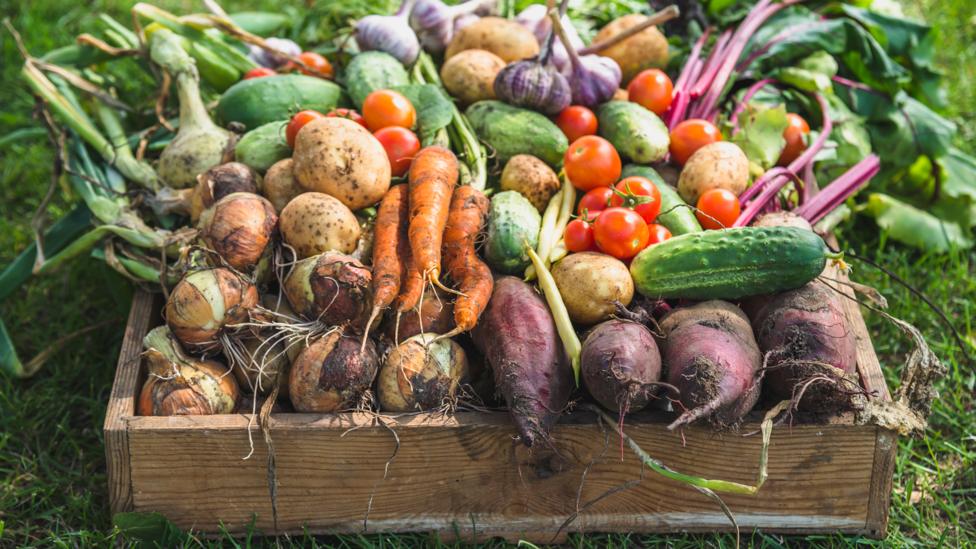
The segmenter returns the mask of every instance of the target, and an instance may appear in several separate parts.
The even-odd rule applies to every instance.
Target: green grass
[[[87,258],[45,279],[33,281],[0,306],[0,312],[25,357],[44,349],[51,340],[98,322],[108,322],[56,354],[40,374],[26,382],[0,377],[0,546],[104,546],[116,539],[109,516],[101,429],[128,305],[129,285],[101,263]],[[754,533],[745,535],[742,541],[767,548],[798,544],[822,547],[857,545],[962,547],[976,545],[976,412],[973,395],[976,378],[972,364],[964,363],[958,348],[936,317],[908,292],[868,266],[854,262],[856,280],[880,289],[891,303],[891,313],[918,326],[950,369],[931,416],[931,427],[925,439],[900,442],[888,537],[881,542],[838,536],[795,538]],[[843,244],[884,264],[941,304],[969,341],[976,344],[976,254],[923,255],[880,240],[872,224],[858,221],[843,227]],[[941,29],[940,63],[949,76],[950,113],[961,126],[960,144],[973,153],[976,100],[976,32],[973,25],[976,8],[970,0],[906,0],[908,12],[924,14]],[[29,221],[49,184],[52,159],[50,143],[43,136],[9,142],[0,148],[0,264],[5,264],[31,241]],[[101,9],[120,14],[129,2],[102,1],[87,5],[51,0],[18,3],[2,0],[3,11],[22,32],[31,51],[39,53],[70,42]],[[0,88],[0,136],[16,129],[39,126],[31,116],[32,100],[20,84],[18,55],[8,34],[0,33],[3,84]],[[586,546],[665,543],[677,547],[734,547],[732,536],[591,536],[573,541]],[[908,345],[904,337],[877,314],[868,314],[867,321],[890,382],[894,384]],[[424,535],[283,540],[285,545],[329,544],[352,547],[400,547],[434,543]],[[51,219],[66,213],[66,201],[58,197],[48,208]],[[196,2],[162,1],[162,5],[187,12]],[[190,535],[179,535],[173,545],[195,546],[202,543]]]

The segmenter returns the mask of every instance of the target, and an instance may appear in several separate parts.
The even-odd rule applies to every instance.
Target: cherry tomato
[[[602,252],[622,260],[630,259],[647,246],[649,239],[649,230],[642,217],[634,211],[629,209],[613,207],[603,211],[594,223],[594,235],[597,246]]]
[[[296,67],[303,73],[312,76],[324,76],[330,78],[333,76],[334,72],[332,65],[324,56],[315,52],[305,51],[296,57],[303,62],[310,70],[300,66]]]
[[[634,210],[649,224],[654,223],[660,211],[661,205],[661,195],[657,187],[648,179],[638,176],[632,176],[621,180],[615,187],[615,192],[610,201],[610,205],[616,207],[626,207]]]
[[[788,125],[783,134],[786,143],[777,164],[780,166],[787,166],[799,157],[806,148],[805,137],[810,132],[810,128],[806,120],[794,113],[787,113]]]
[[[689,119],[678,124],[670,133],[670,146],[671,160],[683,166],[694,152],[706,145],[723,140],[722,134],[714,124],[702,119]]]
[[[413,132],[405,128],[394,126],[389,126],[379,130],[373,134],[383,146],[390,161],[392,175],[397,177],[406,173],[421,147],[420,141]]]
[[[641,72],[634,77],[628,85],[627,89],[629,101],[637,103],[658,115],[664,114],[670,106],[673,98],[673,83],[666,73],[658,69],[649,69]]]
[[[671,238],[672,234],[668,228],[659,224],[648,224],[649,236],[648,246],[660,243]]]
[[[582,217],[586,211],[586,220],[590,222],[594,221],[600,213],[608,207],[610,202],[614,195],[612,188],[603,186],[594,188],[585,193],[578,204],[577,214]]]
[[[345,118],[357,123],[366,128],[365,118],[356,111],[352,109],[342,108],[337,108],[328,112],[325,116],[330,117]]]
[[[580,138],[572,143],[567,150],[564,158],[565,172],[570,181],[577,189],[588,191],[596,187],[604,186],[608,187],[619,179],[621,172],[621,160],[619,154],[610,142],[598,136],[590,135]]]
[[[385,127],[395,126],[411,129],[416,121],[416,112],[414,107],[406,97],[399,93],[391,90],[375,90],[367,96],[362,106],[362,112],[367,128],[374,132]]]
[[[598,121],[596,115],[589,109],[583,106],[573,105],[561,111],[555,120],[557,125],[567,137],[569,142],[573,142],[581,137],[589,135],[596,135],[598,127]]]
[[[273,69],[265,67],[256,67],[249,70],[244,74],[243,79],[245,80],[270,76],[273,76],[277,74]]]
[[[730,227],[734,224],[740,213],[740,205],[737,195],[725,189],[716,188],[703,193],[698,200],[696,216],[704,229],[713,230]]]
[[[296,136],[303,127],[310,122],[325,117],[320,112],[312,110],[307,110],[299,112],[292,117],[286,128],[286,139],[288,146],[294,148]]]
[[[595,243],[593,224],[582,219],[578,218],[568,222],[564,235],[564,240],[566,248],[569,252],[576,252],[593,251],[597,250]]]

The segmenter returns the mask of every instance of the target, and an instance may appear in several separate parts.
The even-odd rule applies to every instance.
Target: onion
[[[361,342],[359,337],[345,336],[341,328],[318,338],[297,356],[292,366],[289,379],[290,398],[296,410],[303,412],[335,412],[360,407],[377,373],[379,360],[375,346],[369,338]]]
[[[308,319],[318,320],[328,325],[339,325],[348,324],[361,325],[365,319],[371,279],[371,271],[354,258],[337,252],[326,252],[297,262],[282,284],[283,291],[293,309]]]
[[[434,341],[438,334],[428,333],[412,337],[396,347],[389,353],[380,372],[377,384],[379,401],[382,411],[399,412],[438,409],[446,406],[454,408],[458,386],[468,378],[468,362],[463,348],[451,339],[439,339]]]
[[[239,192],[221,198],[210,208],[204,211],[199,222],[201,236],[208,246],[235,269],[243,271],[255,266],[261,259],[276,230],[278,219],[273,207],[267,199],[253,193]]]
[[[290,364],[288,352],[285,343],[282,339],[261,335],[245,339],[242,343],[245,362],[234,365],[233,372],[240,385],[251,388],[255,394],[268,394],[274,388],[279,372],[283,372],[287,380],[287,374]],[[287,397],[287,384],[282,384],[281,395]]]
[[[212,168],[197,177],[197,184],[193,189],[190,198],[189,212],[193,223],[197,222],[204,210],[213,206],[215,202],[233,193],[257,193],[261,177],[249,167],[239,162],[229,162]]]
[[[168,327],[161,326],[152,330],[144,339],[145,352],[143,356],[147,363],[149,374],[140,394],[136,412],[143,416],[198,415],[232,413],[239,397],[239,386],[223,364],[210,360],[197,360],[186,355],[182,350]]]
[[[192,352],[206,352],[220,348],[220,336],[225,334],[228,326],[247,321],[250,310],[258,303],[258,292],[252,284],[227,268],[214,268],[189,273],[173,288],[165,307],[165,315],[167,324],[177,339]]]

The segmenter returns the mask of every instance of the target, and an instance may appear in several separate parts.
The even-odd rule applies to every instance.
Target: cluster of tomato
[[[408,170],[413,159],[421,149],[421,142],[412,129],[416,122],[416,110],[410,101],[400,93],[390,90],[376,90],[368,95],[362,104],[362,114],[352,109],[338,108],[325,114],[312,110],[301,111],[293,116],[286,128],[286,139],[289,146],[294,147],[295,139],[300,129],[313,120],[324,117],[340,117],[349,119],[370,130],[384,148],[390,162],[392,175],[396,177],[404,175]]]

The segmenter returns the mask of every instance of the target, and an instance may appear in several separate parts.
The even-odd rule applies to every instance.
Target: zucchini
[[[641,251],[632,261],[630,271],[638,291],[649,298],[684,298],[700,300],[721,299],[727,300],[762,294],[774,293],[800,287],[823,273],[828,258],[839,258],[839,254],[832,253],[820,236],[809,230],[792,227],[743,227],[694,233],[675,237]]]
[[[675,188],[668,184],[664,180],[656,170],[650,167],[631,164],[624,167],[622,174],[622,178],[634,176],[644,177],[652,182],[661,194],[661,213],[657,218],[657,222],[665,226],[675,236],[688,233],[701,232],[702,228],[697,219],[692,208],[688,206],[680,196]]]
[[[268,123],[289,118],[299,111],[309,109],[325,113],[336,107],[342,98],[342,92],[339,86],[327,80],[298,74],[289,74],[242,80],[230,87],[220,98],[216,111],[218,120],[225,125],[231,122],[242,123],[249,131]]]
[[[366,97],[372,92],[379,89],[387,89],[408,85],[410,81],[407,71],[399,61],[388,53],[377,51],[367,51],[354,56],[346,68],[344,74],[346,88],[355,106],[360,109]],[[415,104],[419,111],[420,106]]]
[[[263,173],[279,160],[289,157],[292,152],[286,141],[285,134],[285,128],[289,121],[285,119],[265,124],[248,132],[241,137],[235,148],[235,160]]]
[[[656,114],[634,102],[614,100],[603,104],[597,111],[599,123],[598,130],[600,135],[612,143],[622,156],[640,164],[647,164],[663,160],[669,151],[670,140],[668,128]]]
[[[509,274],[521,273],[530,263],[530,257],[526,252],[525,244],[534,249],[538,243],[541,221],[538,210],[522,195],[516,191],[503,191],[492,196],[488,222],[486,243],[484,251],[486,260],[493,270]]]
[[[512,157],[518,154],[528,154],[539,158],[557,170],[562,163],[564,154],[569,145],[565,134],[547,117],[537,112],[511,106],[496,100],[485,100],[474,103],[464,113],[478,137],[487,144],[494,153],[498,162],[503,165]]]

